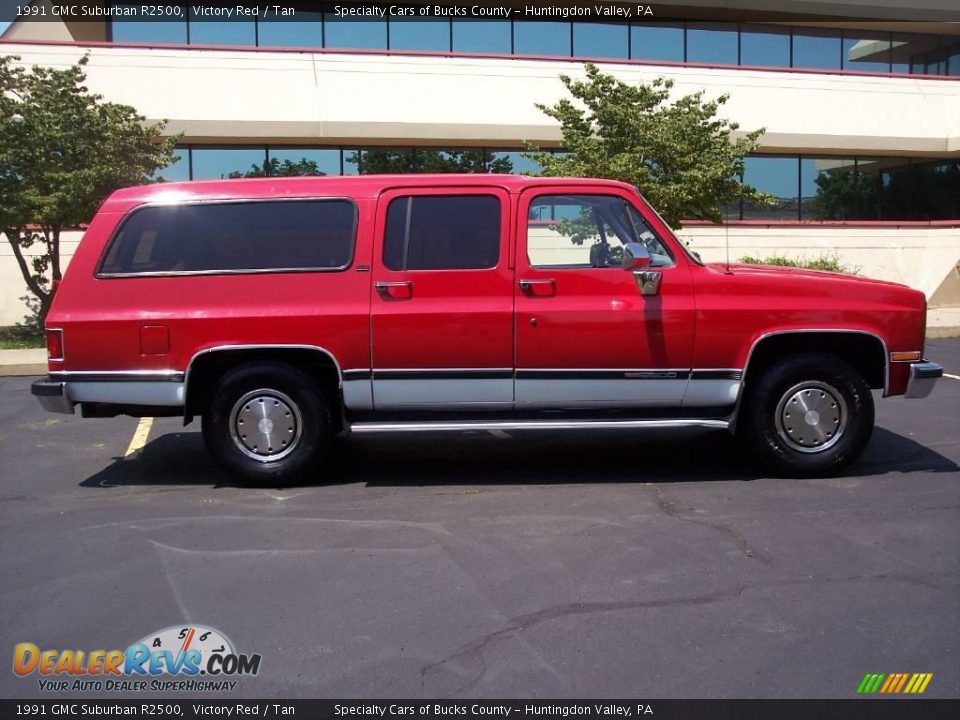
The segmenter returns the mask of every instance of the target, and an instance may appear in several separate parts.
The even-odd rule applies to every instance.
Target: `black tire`
[[[295,367],[281,363],[262,362],[236,368],[224,375],[213,392],[212,399],[202,418],[202,430],[206,447],[215,460],[242,485],[273,487],[294,485],[307,479],[329,452],[331,441],[331,404],[313,378]],[[254,432],[244,433],[244,424]]]
[[[748,379],[738,421],[738,435],[746,442],[756,459],[775,474],[787,477],[818,477],[836,474],[860,456],[869,441],[874,425],[874,404],[869,385],[851,365],[835,355],[824,353],[805,353],[777,361],[758,377]]]

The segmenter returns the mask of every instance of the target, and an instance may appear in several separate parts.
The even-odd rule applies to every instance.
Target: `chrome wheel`
[[[793,386],[785,392],[778,404],[775,417],[778,435],[791,449],[805,453],[816,453],[826,450],[840,440],[847,426],[848,416],[846,404],[839,390],[826,383],[818,381],[806,381]]]
[[[273,389],[257,389],[245,394],[234,404],[230,417],[230,432],[235,445],[247,456],[260,462],[273,462],[287,456],[295,450],[301,438],[303,422],[299,408],[288,395]]]

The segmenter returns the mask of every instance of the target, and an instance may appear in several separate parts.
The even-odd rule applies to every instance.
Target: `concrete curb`
[[[0,365],[0,377],[38,376],[47,374],[47,363],[40,364],[6,365]]]
[[[46,348],[29,348],[27,349],[0,350],[0,376],[14,376],[45,375],[47,371]]]

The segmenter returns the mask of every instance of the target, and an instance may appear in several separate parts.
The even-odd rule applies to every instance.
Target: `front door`
[[[508,252],[510,197],[501,187],[395,189],[383,194],[378,201],[371,314],[373,399],[375,409],[458,409],[511,407],[513,400],[513,275]]]
[[[688,259],[653,232],[643,213],[648,211],[627,192],[586,186],[536,187],[521,194],[518,219],[516,327],[516,408],[663,407],[681,405],[690,375],[694,333],[694,302]],[[652,256],[651,270],[662,274],[658,293],[642,295],[634,273],[621,268],[623,244],[642,241]]]

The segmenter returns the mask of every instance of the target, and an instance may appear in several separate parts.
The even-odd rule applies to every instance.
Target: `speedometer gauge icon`
[[[203,625],[181,625],[171,626],[143,638],[140,642],[145,645],[153,652],[166,650],[172,652],[174,657],[192,650],[199,651],[201,659],[197,665],[204,668],[212,655],[217,654],[224,656],[236,654],[232,643],[224,634],[217,630]]]

